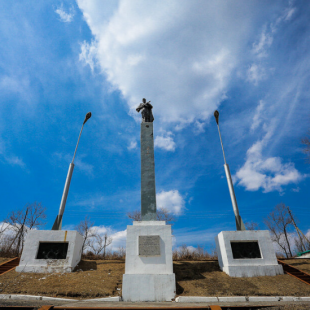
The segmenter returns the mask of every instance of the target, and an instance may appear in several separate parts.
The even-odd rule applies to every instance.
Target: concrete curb
[[[0,294],[0,299],[4,299],[21,300],[34,300],[59,301],[66,301],[75,302],[79,300],[63,298],[49,297],[41,296],[27,295],[9,294]]]
[[[176,302],[195,302],[213,302],[218,302],[218,298],[216,297],[208,297],[192,296],[194,297],[188,296],[180,296],[175,299]]]
[[[175,299],[176,302],[188,302],[186,303],[195,302],[193,303],[205,302],[209,303],[210,302],[280,302],[299,301],[304,302],[309,301],[310,303],[310,297],[305,297],[283,296],[249,296],[251,297],[246,296],[242,296],[220,297],[210,297],[190,296],[180,296]]]
[[[100,298],[90,299],[78,300],[74,299],[64,298],[51,297],[43,296],[25,295],[13,294],[0,294],[0,299],[4,299],[21,300],[34,300],[53,301],[57,301],[72,302],[91,301],[97,301],[102,302],[106,301],[111,302],[117,302],[122,301],[121,296],[113,297]]]
[[[249,296],[251,297],[243,296],[220,297],[194,296],[180,296],[175,299],[176,302],[184,303],[188,303],[192,302],[197,303],[230,302],[281,302],[294,302],[298,301],[303,302],[310,302],[310,297],[279,296]],[[30,295],[6,294],[0,294],[0,299],[25,300],[34,300],[53,301],[76,302],[121,302],[122,300],[121,296],[90,299],[86,299],[80,300],[64,298],[51,297]]]
[[[90,299],[80,300],[82,301],[93,302],[91,301],[98,302],[96,301],[101,302],[118,302],[122,301],[122,298],[119,296],[115,296],[117,297],[110,297],[100,298]]]

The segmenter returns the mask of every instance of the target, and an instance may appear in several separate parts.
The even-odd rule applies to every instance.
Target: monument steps
[[[16,257],[12,259],[1,264],[0,267],[0,275],[2,275],[16,268],[19,264],[20,258],[18,257]]]
[[[310,285],[310,274],[307,273],[298,269],[297,268],[285,263],[282,261],[278,259],[279,264],[281,264],[282,265],[285,272],[286,273],[309,285]]]

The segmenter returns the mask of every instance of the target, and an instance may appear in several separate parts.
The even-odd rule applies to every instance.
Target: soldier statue
[[[139,112],[140,112],[141,109],[143,111],[141,112],[142,116],[143,122],[153,122],[154,120],[153,113],[152,115],[152,110],[153,106],[150,103],[151,101],[148,102],[147,103],[145,98],[142,99],[143,102],[137,107],[136,111]]]

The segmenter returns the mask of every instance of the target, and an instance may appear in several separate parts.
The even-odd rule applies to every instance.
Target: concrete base
[[[124,301],[171,301],[175,296],[176,291],[175,276],[173,272],[172,251],[172,244],[171,225],[166,225],[164,221],[143,221],[141,222],[134,222],[132,226],[127,226],[126,254],[125,271],[123,278],[122,296]],[[159,253],[156,251],[147,255],[139,255],[139,236],[159,236],[159,245],[160,249]]]
[[[61,230],[57,231],[49,230],[33,230],[28,232],[19,266],[15,268],[17,272],[51,273],[56,272],[72,272],[75,267],[80,261],[82,252],[83,238],[77,231],[67,231]],[[46,243],[51,242],[68,243],[68,249],[66,259],[36,259],[38,253],[40,242]]]
[[[283,274],[283,267],[278,264],[275,253],[269,233],[267,230],[263,231],[223,231],[215,238],[216,244],[216,250],[218,255],[218,259],[220,267],[224,272],[233,277],[243,277],[266,276],[274,276]],[[258,244],[261,258],[244,258],[234,259],[233,256],[231,244],[233,242],[250,242],[255,240]]]
[[[123,274],[123,284],[122,295],[123,301],[130,301],[134,302],[141,301],[171,301],[175,296],[175,274],[158,275],[148,274]]]

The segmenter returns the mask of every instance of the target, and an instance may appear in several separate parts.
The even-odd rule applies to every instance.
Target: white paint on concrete
[[[270,302],[275,302],[280,301],[280,297],[278,296],[267,296],[263,297],[259,296],[251,296],[249,297],[248,298],[249,302],[259,302],[263,301]]]
[[[49,230],[32,230],[28,232],[19,266],[15,268],[17,272],[51,273],[56,272],[72,272],[75,266],[80,262],[82,251],[83,237],[76,231],[67,231],[61,230],[57,231]],[[40,242],[69,242],[68,250],[66,259],[36,259]]]
[[[174,298],[176,293],[175,288],[176,288],[175,281],[175,274],[158,274],[160,275],[148,274],[143,275],[141,274],[123,274],[123,280],[122,297],[123,301],[130,301],[134,302],[141,301],[170,301]]]
[[[220,267],[224,272],[233,277],[244,277],[267,276],[272,276],[284,274],[282,266],[278,264],[270,236],[268,230],[261,230],[257,231],[249,230],[247,231],[223,231],[215,238],[217,255]],[[238,241],[242,242],[251,241],[258,241],[259,246],[261,253],[261,258],[249,259],[234,259],[233,256],[231,246],[231,241]]]
[[[164,221],[134,221],[133,224],[133,226],[147,226],[162,225],[166,225],[166,222]]]
[[[193,302],[197,303],[198,302],[210,303],[214,302],[218,302],[218,298],[216,297],[210,297],[192,296],[180,296],[175,299],[176,302],[183,302],[188,303]]]
[[[71,299],[67,298],[63,298],[51,297],[42,296],[42,300],[45,301],[68,301],[73,302],[77,302],[80,300]]]
[[[245,296],[230,296],[232,297],[228,296],[230,297],[218,297],[219,302],[245,302],[247,301]]]
[[[19,300],[42,300],[42,296],[26,295],[19,295],[13,294],[15,295],[10,295],[10,299]]]
[[[91,301],[98,302],[96,301],[105,302],[118,302],[122,301],[122,298],[119,296],[115,296],[117,297],[107,297],[103,298],[87,299],[81,301],[86,301],[93,302]]]
[[[294,297],[294,301],[310,301],[310,297]]]
[[[9,294],[0,294],[0,299],[10,299],[11,295]]]
[[[280,297],[280,301],[284,301],[285,302],[290,301],[294,301],[294,297],[292,296],[282,296],[284,297]]]
[[[134,221],[132,226],[127,226],[125,273],[123,276],[122,296],[124,301],[171,301],[175,296],[176,289],[175,276],[173,272],[172,251],[172,244],[171,225],[166,225],[164,221],[146,221],[138,222]],[[160,255],[152,256],[139,256],[139,236],[152,236],[150,235],[160,236]]]
[[[145,221],[143,222],[134,222],[132,226],[127,226],[126,255],[125,270],[125,274],[173,274],[172,249],[172,244],[171,225],[162,225],[163,221]],[[160,256],[150,256],[148,257],[140,256],[138,251],[139,247],[139,236],[149,236],[152,235],[160,236]],[[157,222],[161,223],[157,226]],[[143,225],[144,222],[148,224]]]

